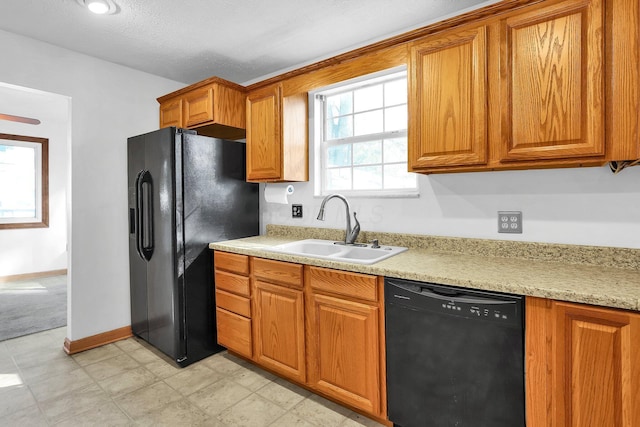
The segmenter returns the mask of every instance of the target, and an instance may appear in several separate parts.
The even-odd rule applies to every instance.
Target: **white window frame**
[[[34,150],[35,186],[34,196],[35,198],[35,216],[23,217],[0,217],[0,229],[25,228],[37,228],[48,227],[48,139],[16,135],[4,134],[0,134],[0,145],[30,148]]]
[[[402,198],[419,197],[419,190],[417,177],[414,173],[415,184],[413,188],[398,189],[346,190],[326,190],[325,183],[326,158],[324,154],[326,145],[333,145],[348,144],[385,138],[402,137],[407,138],[407,129],[391,132],[385,132],[378,134],[371,134],[340,139],[325,141],[324,134],[325,130],[324,121],[325,115],[323,97],[350,91],[368,86],[374,85],[406,75],[406,67],[402,66],[376,73],[370,74],[318,89],[309,93],[310,117],[310,135],[312,135],[314,159],[314,196],[321,197],[337,192],[346,196],[355,197],[393,197]],[[385,164],[383,159],[381,166]],[[353,164],[351,170],[353,174]]]

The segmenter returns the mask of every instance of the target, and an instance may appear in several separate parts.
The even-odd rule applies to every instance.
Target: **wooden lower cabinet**
[[[237,353],[251,359],[252,353],[251,319],[241,316],[237,314],[220,308],[216,308],[217,338],[219,344]]]
[[[287,377],[302,382],[306,381],[304,333],[304,305],[303,291],[269,283],[257,280],[254,285],[254,312],[255,360],[262,365]]]
[[[380,382],[379,369],[380,363],[379,354],[380,350],[378,333],[379,327],[379,309],[374,306],[337,297],[312,293],[309,298],[308,317],[308,330],[310,359],[309,382],[321,392],[361,409],[374,414],[380,414]]]
[[[219,344],[249,359],[253,356],[252,326],[251,311],[249,267],[249,256],[216,251],[214,255],[214,272],[215,278],[214,291],[216,306],[216,318],[217,340]]]
[[[526,309],[526,371],[527,427],[631,427],[640,425],[640,315],[634,312],[528,297]]]
[[[386,419],[386,376],[384,340],[383,288],[382,279],[375,276],[316,267],[305,266],[305,273],[308,381],[311,387],[328,396],[373,415]]]
[[[384,424],[389,425],[386,412],[386,367],[384,331],[383,281],[382,277],[254,257],[248,257],[216,251],[216,290],[218,342],[233,352],[245,357],[262,367],[330,399],[343,404]]]

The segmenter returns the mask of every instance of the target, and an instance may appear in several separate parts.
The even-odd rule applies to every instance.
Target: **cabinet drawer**
[[[225,290],[237,294],[249,297],[250,295],[250,291],[249,278],[221,271],[215,270],[215,289]]]
[[[218,308],[222,308],[234,313],[250,318],[251,316],[250,299],[223,291],[223,290],[216,289],[215,293],[216,299],[216,305]]]
[[[251,320],[242,316],[230,312],[223,309],[217,308],[216,311],[217,337],[218,343],[228,349],[248,357],[252,356]]]
[[[214,256],[214,265],[217,270],[223,270],[246,276],[249,274],[249,256],[237,254],[215,251]]]
[[[288,285],[301,289],[303,285],[302,278],[303,266],[299,264],[257,258],[253,258],[253,270],[254,276],[268,282]]]
[[[318,267],[309,267],[309,278],[311,287],[317,290],[319,290],[347,296],[363,300],[374,301],[378,301],[378,288],[376,276],[332,270]]]

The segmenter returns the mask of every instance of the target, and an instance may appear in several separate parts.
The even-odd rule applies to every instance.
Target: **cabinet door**
[[[555,401],[556,411],[554,418],[559,426],[591,426],[632,427],[640,424],[640,354],[637,348],[640,342],[640,316],[626,313],[592,307],[583,307],[575,304],[555,303],[556,338],[553,389],[557,393]]]
[[[247,123],[247,180],[251,181],[262,180],[279,180],[282,176],[282,159],[281,108],[281,87],[277,85],[255,91],[247,96],[247,113],[246,117]]]
[[[182,111],[183,103],[181,98],[167,101],[160,105],[160,128],[163,128],[173,126],[178,127],[182,127]]]
[[[246,129],[246,97],[245,92],[238,89],[221,84],[216,84],[214,91],[214,116],[215,122],[224,125],[241,129]]]
[[[314,388],[345,403],[373,414],[380,414],[381,389],[379,368],[380,358],[379,325],[378,323],[379,309],[375,306],[319,294],[311,293],[308,310],[309,382]]]
[[[185,126],[189,127],[214,120],[213,102],[214,96],[214,90],[213,86],[208,86],[201,89],[194,90],[188,93],[184,97]]]
[[[534,298],[527,298],[527,361],[527,425],[536,426],[571,427],[628,427],[640,425],[640,354],[638,347],[640,340],[640,314],[579,304],[556,302]]]
[[[304,383],[306,379],[304,340],[304,314],[303,291],[292,289],[259,281],[255,281],[254,314],[253,321],[254,325],[255,349],[256,361],[264,366],[295,380]]]
[[[487,139],[486,30],[483,26],[470,30],[456,31],[411,44],[410,51],[409,89],[409,170],[417,170],[447,166],[474,165],[487,163]]]
[[[510,17],[502,23],[500,71],[501,115],[502,130],[501,160],[540,160],[604,155],[604,93],[603,14],[602,0],[571,0],[544,8],[535,8],[528,12]]]

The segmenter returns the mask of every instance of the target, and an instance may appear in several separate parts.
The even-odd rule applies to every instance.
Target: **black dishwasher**
[[[524,314],[523,297],[519,296],[390,278],[385,278],[385,302],[388,416],[396,427],[525,427],[524,386]]]

